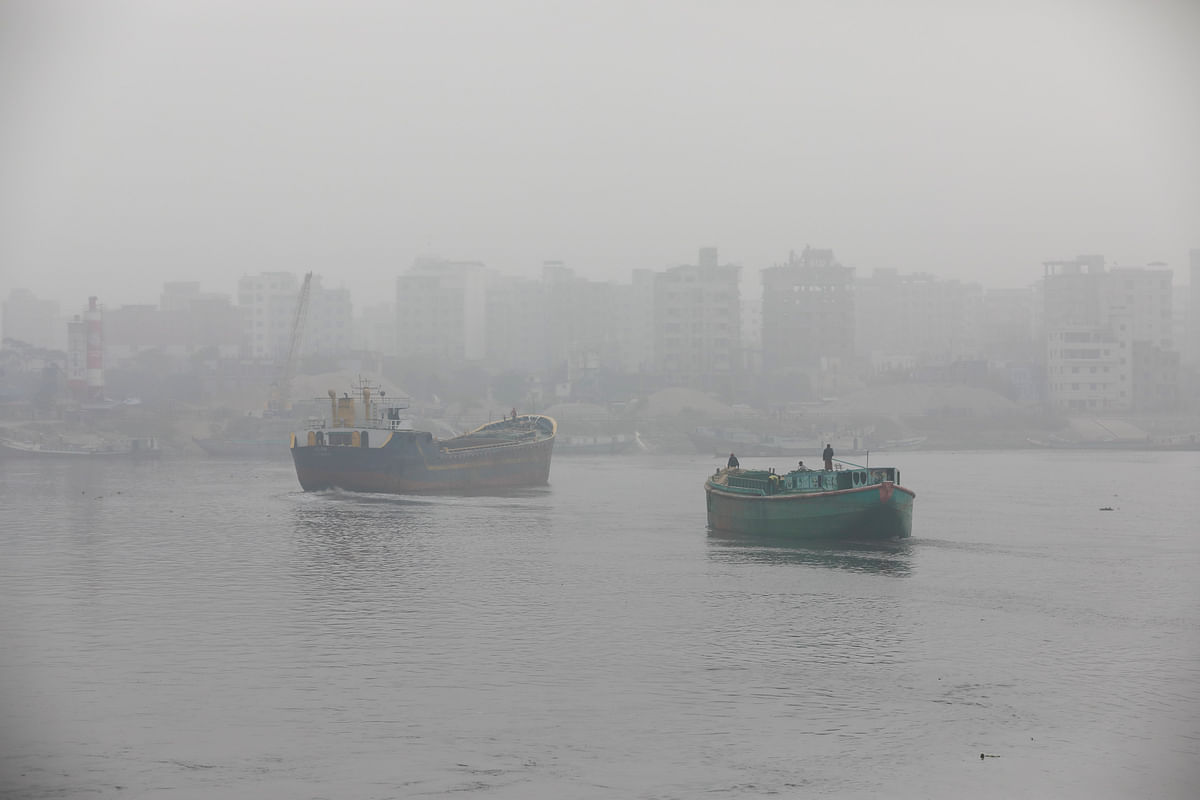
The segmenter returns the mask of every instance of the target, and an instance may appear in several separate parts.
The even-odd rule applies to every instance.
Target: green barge
[[[705,482],[709,528],[717,531],[780,536],[798,539],[889,539],[908,538],[911,534],[912,510],[915,493],[900,485],[899,469],[892,467],[868,467],[839,462],[834,470],[799,469],[779,475],[774,470],[720,469]]]

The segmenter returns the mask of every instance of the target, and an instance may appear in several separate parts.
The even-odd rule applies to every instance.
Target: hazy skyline
[[[544,260],[562,260],[588,279],[627,280],[630,270],[694,262],[699,246],[718,246],[722,259],[755,272],[808,245],[828,248],[864,274],[883,266],[1000,286],[1025,286],[1040,277],[1040,262],[1095,251],[1122,265],[1166,261],[1186,283],[1186,251],[1200,245],[1200,3],[1067,0],[1060,2],[569,2],[72,2],[0,0],[0,298],[18,286],[69,305],[92,293],[114,303],[155,302],[165,280],[200,280],[205,290],[235,292],[238,276],[270,270],[317,271],[329,287],[348,286],[358,307],[391,300],[395,279],[421,253],[483,262],[506,273],[536,276]]]

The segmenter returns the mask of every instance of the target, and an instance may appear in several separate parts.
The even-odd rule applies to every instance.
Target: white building
[[[349,290],[343,287],[328,289],[322,286],[321,276],[314,275],[311,282],[309,302],[302,340],[301,355],[327,355],[334,356],[346,354],[353,348],[353,309]]]
[[[397,278],[396,299],[396,352],[399,357],[428,357],[458,363],[484,360],[487,354],[486,329],[486,269],[480,262],[453,262],[435,258],[418,258],[407,273]]]
[[[911,363],[917,366],[944,366],[958,361],[979,359],[983,352],[982,340],[984,296],[981,285],[939,278],[927,273],[900,274],[895,269],[876,269],[871,278],[857,280],[855,326],[856,352],[876,363]]]
[[[1172,318],[1172,271],[1157,263],[1147,268],[1117,268],[1106,272],[1103,256],[1088,255],[1069,261],[1045,262],[1043,323],[1046,346],[1046,375],[1049,400],[1054,407],[1066,411],[1099,411],[1166,410],[1177,397],[1178,354]]]
[[[297,321],[297,305],[303,284],[303,277],[287,272],[268,272],[240,278],[238,285],[238,306],[242,314],[244,338],[244,355],[251,358],[277,360],[287,358]],[[337,355],[349,351],[352,345],[353,316],[349,292],[346,288],[326,289],[321,285],[321,276],[315,274],[311,280],[308,307],[304,318],[300,355]]]
[[[1118,338],[1116,327],[1064,326],[1054,328],[1049,334],[1047,353],[1047,388],[1053,405],[1063,411],[1121,411],[1131,409],[1133,400],[1131,353],[1131,340]]]
[[[243,315],[243,325],[246,357],[261,359],[275,359],[286,358],[290,347],[290,341],[301,283],[296,274],[285,272],[267,272],[240,278],[238,284],[238,305]]]

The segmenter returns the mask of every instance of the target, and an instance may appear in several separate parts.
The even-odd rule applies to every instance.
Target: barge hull
[[[388,446],[376,448],[357,448],[325,445],[295,446],[291,450],[299,482],[305,491],[336,489],[359,492],[408,493],[510,488],[546,485],[549,480],[553,438],[531,443],[444,452],[435,446],[416,447]]]
[[[765,497],[723,491],[709,483],[706,487],[709,526],[714,530],[805,539],[850,538],[908,538],[911,534],[913,492],[900,486],[887,483],[845,490],[805,494],[787,494]]]

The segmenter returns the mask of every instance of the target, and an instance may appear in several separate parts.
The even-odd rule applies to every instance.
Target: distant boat
[[[1052,436],[1045,439],[1026,438],[1027,443],[1034,447],[1053,449],[1082,450],[1163,451],[1193,451],[1200,450],[1200,433],[1157,438],[1148,437],[1139,439],[1132,438],[1096,440],[1070,440]]]
[[[612,455],[626,453],[634,449],[644,449],[645,445],[640,440],[635,432],[628,434],[566,435],[560,434],[557,438],[555,447],[561,454],[574,455]]]
[[[876,445],[872,449],[876,451],[916,450],[929,438],[925,436],[918,436],[908,438],[888,440]]]
[[[483,425],[470,432],[441,441],[427,431],[413,430],[406,401],[389,398],[370,385],[360,384],[353,395],[347,393],[340,397],[330,390],[331,419],[314,421],[291,436],[291,451],[299,482],[305,491],[332,489],[380,493],[463,492],[544,485],[548,482],[557,426],[553,418],[533,414],[509,416]]]
[[[5,440],[0,441],[0,453],[10,456],[20,456],[46,458],[151,458],[161,455],[157,440],[152,437],[131,438],[123,442],[95,445],[86,445],[66,443],[46,444],[25,443]]]
[[[915,493],[899,484],[899,470],[893,467],[863,467],[840,462],[835,470],[796,470],[777,475],[773,470],[721,469],[705,481],[708,523],[713,530],[799,539],[843,539],[908,538],[911,534],[912,510]]]
[[[818,439],[811,436],[760,434],[741,429],[728,429],[705,427],[698,427],[687,434],[697,451],[703,454],[726,455],[732,451],[739,456],[758,457],[810,456],[816,458],[827,444],[832,443],[836,452],[841,455],[860,456],[868,452],[861,437],[834,436]]]

